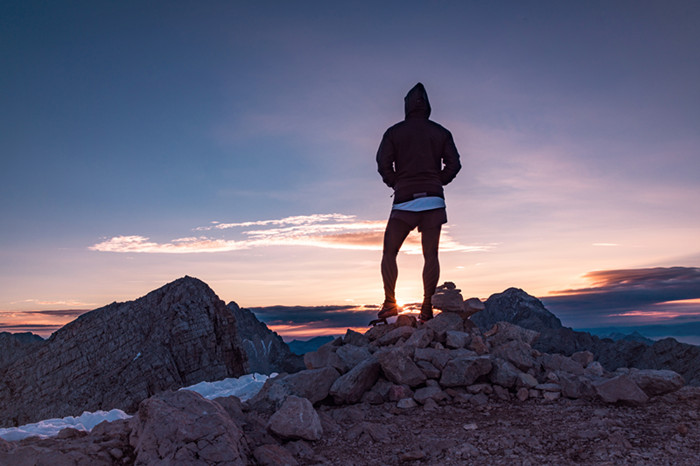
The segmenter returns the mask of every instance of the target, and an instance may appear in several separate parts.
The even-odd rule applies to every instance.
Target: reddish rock
[[[314,441],[320,439],[323,434],[322,424],[318,414],[309,400],[293,396],[289,396],[282,405],[280,409],[273,414],[270,419],[268,425],[268,429],[273,433],[285,439],[302,439]]]
[[[208,465],[213,464],[241,465],[246,464],[246,447],[241,429],[237,426],[220,405],[194,392],[184,390],[173,392],[168,392],[149,398],[141,403],[137,414],[131,421],[132,428],[130,443],[136,453],[136,465],[173,464]]]
[[[425,382],[426,378],[425,374],[419,369],[411,358],[400,348],[393,348],[386,351],[378,351],[375,355],[381,365],[382,371],[387,379],[397,384],[405,384],[412,387],[417,386]]]
[[[376,358],[370,357],[361,362],[347,373],[336,379],[330,389],[330,393],[333,397],[336,404],[358,403],[365,392],[375,385],[379,376],[381,369],[380,365]]]

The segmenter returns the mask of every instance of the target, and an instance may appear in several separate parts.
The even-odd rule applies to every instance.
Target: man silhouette
[[[382,308],[377,314],[380,319],[396,315],[399,311],[395,295],[395,288],[398,274],[397,255],[408,234],[416,227],[421,234],[421,241],[424,260],[423,277],[424,297],[419,318],[425,322],[433,317],[431,298],[435,291],[439,277],[438,246],[442,224],[447,222],[443,187],[453,180],[461,168],[459,156],[450,131],[429,119],[431,109],[424,85],[418,82],[405,97],[405,119],[391,127],[385,132],[377,153],[378,170],[384,183],[394,190],[394,199],[391,213],[385,231],[381,267],[385,296]]]

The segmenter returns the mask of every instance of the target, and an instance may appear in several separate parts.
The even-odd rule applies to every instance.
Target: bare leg
[[[383,253],[381,267],[385,296],[385,302],[396,302],[395,293],[395,288],[398,276],[397,255],[403,243],[411,230],[410,226],[404,222],[400,220],[390,218],[385,231]]]
[[[440,238],[441,226],[423,230],[421,238],[422,248],[424,259],[424,266],[422,275],[424,290],[424,302],[430,302],[431,298],[435,292],[439,278],[440,273],[440,269],[438,257],[439,239]]]

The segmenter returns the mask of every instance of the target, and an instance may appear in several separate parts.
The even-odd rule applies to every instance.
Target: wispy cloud
[[[337,214],[317,214],[315,215],[287,217],[282,219],[232,223],[213,222],[210,226],[196,227],[193,231],[210,232],[210,235],[192,236],[178,238],[163,242],[152,241],[149,237],[138,235],[112,237],[89,247],[92,251],[128,253],[163,253],[172,254],[185,253],[228,252],[268,246],[300,246],[339,249],[362,250],[382,250],[385,221],[362,220],[353,215]],[[451,238],[447,227],[441,239],[441,252],[469,252],[490,250],[493,245],[463,245]],[[403,251],[410,254],[417,254],[421,252],[420,240],[413,234],[406,241]],[[212,233],[226,236],[213,238]]]
[[[700,305],[697,300],[700,296],[700,267],[658,267],[656,268],[630,269],[595,271],[584,275],[591,283],[591,287],[557,291],[551,296],[541,299],[560,318],[586,326],[601,326],[614,322],[641,323],[664,319],[691,318],[700,319]]]

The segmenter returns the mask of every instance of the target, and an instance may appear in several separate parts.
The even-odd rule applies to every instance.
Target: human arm
[[[384,183],[389,187],[393,188],[396,182],[396,174],[394,165],[395,159],[395,153],[394,146],[387,131],[383,137],[378,150],[376,158],[379,173],[381,176]]]
[[[442,159],[444,165],[440,173],[441,182],[443,186],[448,184],[454,179],[461,168],[460,157],[452,137],[451,133],[447,130],[447,137],[444,144]]]

